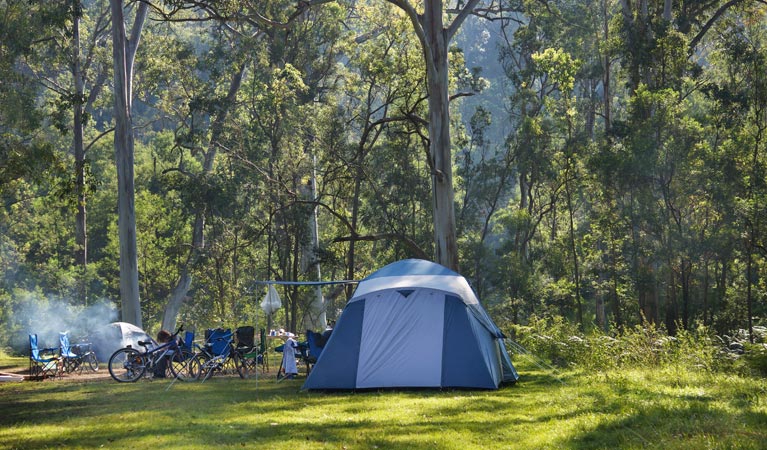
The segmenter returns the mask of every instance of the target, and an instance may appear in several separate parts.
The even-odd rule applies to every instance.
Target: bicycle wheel
[[[191,380],[195,378],[194,373],[195,372],[192,366],[192,361],[195,355],[190,352],[183,350],[176,352],[171,359],[169,366],[171,374],[174,378],[183,381]]]
[[[202,379],[203,381],[208,379],[212,373],[213,369],[213,366],[208,355],[204,353],[199,353],[195,355],[191,364],[191,370],[193,374],[193,379]]]
[[[223,362],[222,374],[227,375],[233,375],[238,373],[237,365],[239,358],[239,354],[235,351],[233,349]]]
[[[94,352],[87,352],[83,357],[84,364],[87,364],[89,368],[92,372],[97,372],[99,369],[99,362]]]
[[[123,348],[115,352],[110,358],[108,365],[109,372],[113,379],[119,382],[135,382],[143,376],[146,370],[146,358],[138,350],[131,348]]]
[[[234,361],[237,365],[237,370],[241,378],[246,379],[256,376],[257,364],[257,354],[254,352],[250,352],[252,353],[240,354],[239,353],[239,357]]]
[[[202,365],[204,362],[201,357],[197,357],[201,354],[196,353],[192,353],[192,358],[189,364],[188,371],[190,375],[190,379],[194,380],[198,380],[202,373]]]

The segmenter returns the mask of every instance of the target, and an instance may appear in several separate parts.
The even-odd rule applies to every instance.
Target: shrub
[[[585,333],[579,330],[577,326],[560,317],[545,318],[533,317],[527,325],[516,325],[512,327],[512,334],[521,346],[534,356],[546,360],[557,367],[576,367],[585,369],[602,371],[622,367],[659,367],[676,366],[700,369],[709,371],[734,368],[732,359],[706,327],[700,327],[692,331],[681,330],[674,336],[669,336],[665,330],[651,324],[637,325],[614,335],[607,334],[598,329]],[[767,348],[761,347],[761,353],[753,351],[755,362],[751,365],[767,368]]]
[[[767,344],[763,343],[758,343],[754,344],[746,343],[744,346],[744,352],[742,357],[750,371],[759,376],[767,376]]]

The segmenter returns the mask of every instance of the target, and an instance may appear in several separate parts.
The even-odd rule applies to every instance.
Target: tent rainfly
[[[337,324],[303,387],[310,390],[392,388],[422,387],[427,388],[464,388],[497,389],[502,382],[513,383],[519,378],[504,344],[502,333],[485,311],[465,278],[441,265],[422,260],[408,259],[387,265],[361,281],[338,320]]]

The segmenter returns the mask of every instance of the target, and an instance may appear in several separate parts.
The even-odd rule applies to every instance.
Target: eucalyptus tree
[[[134,63],[139,44],[144,23],[148,14],[148,3],[140,2],[135,7],[130,34],[126,34],[126,23],[125,6],[123,0],[110,0],[112,20],[114,116],[115,120],[114,138],[116,166],[118,177],[118,230],[120,245],[120,291],[122,320],[142,327],[139,282],[137,240],[136,235],[134,172],[134,142],[132,112]]]
[[[486,109],[483,105],[479,105],[469,120],[464,134],[460,126],[456,135],[456,145],[459,149],[456,159],[457,192],[461,192],[461,197],[457,203],[457,224],[459,232],[462,267],[462,273],[472,280],[473,286],[480,298],[491,298],[500,288],[488,282],[495,268],[500,267],[493,243],[496,236],[496,226],[498,214],[503,210],[514,184],[514,167],[516,156],[512,146],[496,142],[489,136],[492,123],[495,119],[490,110]]]
[[[157,96],[164,98],[159,107],[167,111],[177,121],[174,132],[176,136],[174,146],[177,157],[172,166],[164,167],[163,174],[169,179],[171,186],[176,185],[181,188],[188,203],[190,228],[186,254],[178,268],[179,274],[168,295],[163,314],[162,325],[166,330],[174,328],[178,314],[191,288],[198,262],[206,250],[205,226],[207,220],[217,213],[216,202],[211,196],[224,194],[217,173],[217,158],[224,142],[224,135],[229,116],[238,106],[238,95],[246,69],[250,62],[249,52],[257,53],[253,44],[262,34],[259,30],[230,28],[217,32],[208,24],[198,26],[193,17],[176,18],[186,29],[193,28],[196,32],[187,39],[199,39],[200,43],[195,47],[193,42],[180,42],[175,58],[171,55],[171,60],[176,62],[175,66],[165,71],[165,83],[158,85]],[[187,72],[177,64],[184,58],[189,59]],[[181,179],[170,177],[174,174],[178,175]]]
[[[73,110],[73,152],[75,160],[75,179],[74,188],[76,199],[75,241],[76,249],[76,262],[85,268],[88,264],[87,209],[88,179],[89,175],[86,151],[93,143],[85,144],[84,135],[84,127],[89,123],[88,116],[93,113],[94,104],[100,95],[108,76],[107,66],[101,57],[110,25],[108,12],[105,1],[98,1],[91,4],[87,11],[80,0],[73,0],[71,10],[72,19],[70,68],[73,87],[69,95]],[[88,30],[85,42],[83,42],[81,29],[83,19],[87,19]],[[104,134],[99,134],[93,139],[98,139]]]
[[[701,216],[697,215],[709,197],[704,191],[706,183],[691,163],[700,159],[705,144],[699,120],[692,115],[691,101],[702,84],[700,75],[705,69],[697,64],[708,53],[700,45],[711,41],[703,39],[727,13],[757,2],[738,1],[698,3],[690,2],[651,2],[643,0],[636,2],[620,1],[621,24],[618,30],[622,38],[618,53],[627,81],[629,110],[616,121],[620,129],[613,129],[618,145],[625,146],[628,158],[624,158],[626,181],[634,179],[622,187],[631,225],[633,264],[641,303],[647,319],[656,320],[664,313],[667,328],[673,332],[678,322],[687,327],[691,322],[695,300],[692,291],[694,271],[702,249],[694,244],[699,238]]]
[[[108,72],[103,59],[104,37],[110,24],[99,2],[90,2],[91,11],[83,11],[78,2],[67,1],[45,2],[13,1],[0,6],[2,18],[0,81],[0,160],[0,195],[8,213],[18,204],[25,209],[26,220],[17,220],[12,228],[0,231],[4,238],[15,239],[29,249],[46,250],[19,253],[16,258],[20,268],[30,263],[29,276],[17,279],[21,283],[58,293],[75,303],[88,303],[95,272],[94,267],[85,272],[87,242],[85,216],[85,202],[96,181],[88,175],[85,152],[99,132],[97,127],[86,119],[95,111],[95,105]],[[38,223],[36,233],[30,233],[33,222]],[[40,270],[41,260],[45,260],[46,270]],[[25,228],[25,236],[14,233]],[[77,39],[80,28],[83,36]],[[35,241],[29,239],[36,234]]]
[[[231,239],[247,238],[251,246],[262,245],[264,258],[257,258],[257,269],[262,277],[295,280],[308,276],[300,261],[316,261],[307,235],[307,226],[314,200],[304,192],[304,180],[311,171],[310,154],[312,121],[301,120],[302,115],[311,117],[331,83],[327,81],[335,66],[339,25],[337,8],[302,9],[299,15],[283,2],[265,3],[245,3],[235,6],[212,3],[176,2],[177,9],[164,15],[169,20],[182,20],[181,13],[192,8],[202,18],[216,20],[222,32],[230,37],[230,50],[221,49],[220,54],[242,54],[242,77],[237,86],[231,82],[227,101],[222,97],[212,102],[230,108],[230,120],[220,122],[221,128],[214,143],[214,127],[200,130],[210,148],[222,152],[225,158],[214,165],[210,178],[245,183],[229,205],[241,214],[220,216],[212,209],[205,210],[213,226],[205,230],[212,233],[212,239],[206,239],[206,257],[222,262],[246,256],[244,252],[232,252],[234,243]],[[298,287],[288,287],[286,294],[289,327],[295,330],[295,324],[308,309]],[[215,120],[216,112],[207,110],[202,112]]]
[[[458,1],[454,4],[440,0],[428,1],[418,5],[408,0],[386,0],[404,11],[410,20],[423,52],[426,69],[428,104],[428,163],[431,171],[433,203],[435,261],[457,271],[459,264],[454,200],[452,143],[450,136],[450,118],[449,51],[451,42],[468,16],[481,4],[481,0]],[[445,23],[446,12],[450,19]]]
[[[61,5],[45,3],[30,3],[26,1],[13,1],[0,4],[0,197],[6,207],[15,202],[14,186],[20,181],[43,179],[58,158],[50,141],[39,130],[44,122],[42,107],[37,102],[40,88],[31,70],[20,70],[29,58],[34,58],[40,47],[37,40],[41,36],[63,28],[64,14],[56,14]]]
[[[530,262],[531,254],[530,246],[546,216],[553,211],[561,194],[561,187],[556,184],[553,166],[555,149],[552,145],[553,134],[551,116],[546,115],[545,104],[546,98],[556,90],[556,86],[547,76],[545,72],[536,70],[534,56],[544,51],[546,44],[540,37],[547,32],[541,27],[548,21],[544,15],[531,14],[527,23],[513,30],[504,26],[505,45],[501,50],[501,62],[511,85],[510,103],[509,107],[512,130],[508,140],[514,154],[518,193],[514,216],[513,235],[514,254],[523,262]]]
[[[729,134],[728,155],[734,174],[732,196],[729,200],[733,203],[734,223],[740,237],[740,246],[745,291],[743,295],[745,302],[738,316],[738,324],[747,326],[749,337],[753,342],[753,319],[764,311],[764,303],[757,300],[764,297],[759,284],[758,267],[762,266],[767,255],[765,244],[765,225],[767,218],[767,188],[766,177],[767,157],[765,135],[767,128],[767,89],[763,75],[767,62],[767,53],[764,49],[767,38],[767,29],[762,21],[739,20],[740,15],[732,15],[725,18],[717,31],[720,37],[716,45],[715,61],[724,63],[725,72],[716,72],[715,82],[708,91],[719,107],[731,114],[728,126],[724,132]],[[752,16],[767,13],[767,7],[745,7],[742,13]]]
[[[30,52],[17,62],[17,70],[22,70],[31,76],[30,86],[39,87],[40,104],[50,105],[45,112],[49,122],[63,137],[71,138],[70,153],[74,160],[72,175],[60,183],[60,195],[68,199],[74,212],[74,244],[73,255],[74,262],[83,271],[79,296],[87,301],[84,270],[87,264],[87,239],[86,206],[88,190],[92,190],[93,180],[88,175],[86,150],[92,143],[86,143],[85,126],[89,125],[87,134],[98,140],[98,132],[88,120],[100,95],[108,74],[103,54],[110,23],[104,2],[90,2],[86,7],[77,0],[53,2],[46,6],[46,11],[37,11],[44,19],[38,23],[36,39],[30,43]],[[23,45],[24,37],[8,35],[7,39]],[[52,141],[57,140],[54,136],[49,136]],[[43,26],[46,21],[49,25]]]

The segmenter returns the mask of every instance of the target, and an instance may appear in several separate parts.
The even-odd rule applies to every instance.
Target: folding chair
[[[254,338],[255,330],[253,326],[241,326],[236,329],[235,333],[237,341],[236,349],[241,353],[250,353],[255,346],[254,342]]]
[[[77,371],[81,373],[83,368],[81,356],[73,352],[73,350],[69,340],[69,331],[59,332],[59,355],[62,368],[65,372],[69,373]]]
[[[193,353],[194,349],[193,349],[195,333],[194,331],[186,331],[185,334],[184,339],[182,343],[180,343],[180,348],[190,353]]]
[[[257,366],[257,359],[258,355],[255,352],[255,329],[251,326],[240,326],[235,331],[236,343],[235,350],[238,355],[238,372],[242,378],[247,378],[255,374]]]
[[[39,348],[38,343],[38,338],[37,334],[29,334],[30,349],[29,376],[31,380],[42,380],[49,376],[60,376],[60,368],[59,359],[56,354],[58,349],[54,348]]]
[[[235,361],[234,353],[233,332],[229,329],[215,328],[217,329],[207,329],[205,332],[205,341],[204,350],[209,360],[216,363],[215,369],[225,375],[233,374],[238,372]]]
[[[324,340],[322,334],[307,329],[306,334],[307,339],[306,343],[307,347],[307,351],[302,355],[307,367],[307,373],[310,373],[311,368],[317,361],[324,347]]]
[[[231,348],[233,335],[230,329],[216,328],[218,329],[207,329],[205,334],[206,340],[205,346],[213,356],[219,356],[228,354]]]

